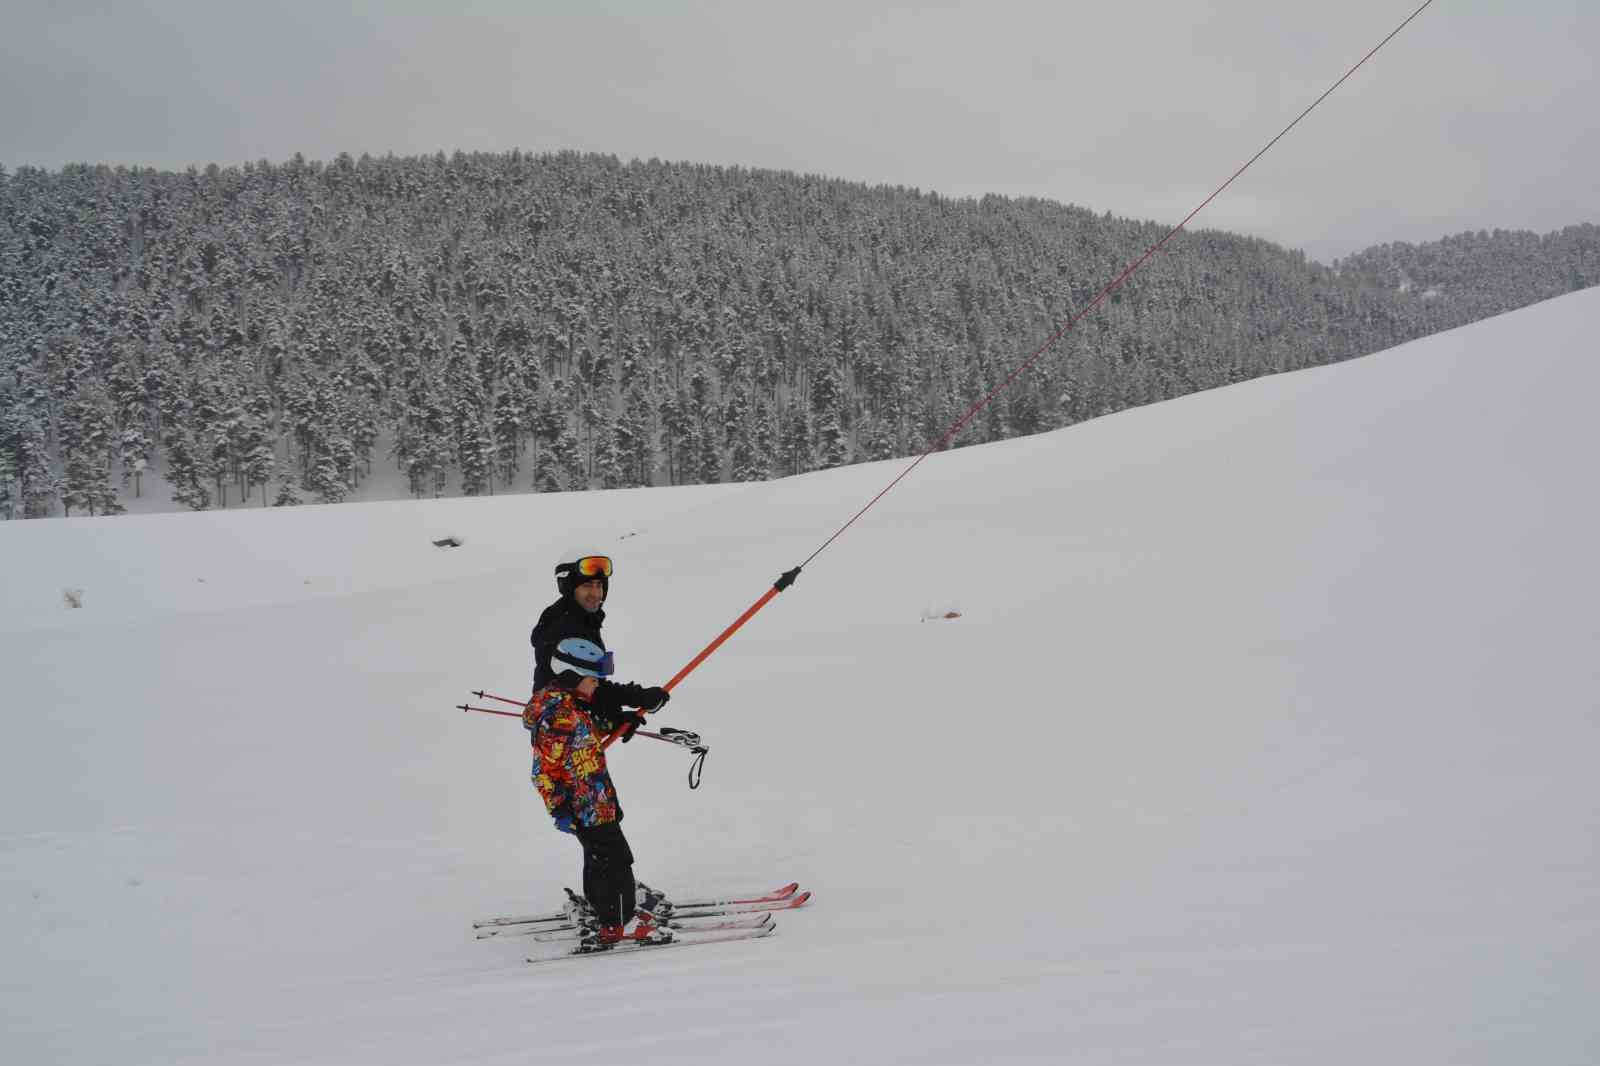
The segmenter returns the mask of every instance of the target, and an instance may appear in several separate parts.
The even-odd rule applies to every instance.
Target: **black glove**
[[[643,689],[639,706],[648,711],[655,711],[665,705],[670,699],[670,694],[666,689],[659,687],[651,687]]]
[[[627,712],[620,715],[617,720],[621,730],[620,737],[623,743],[630,741],[638,728],[645,724],[645,720],[642,715],[634,712]]]

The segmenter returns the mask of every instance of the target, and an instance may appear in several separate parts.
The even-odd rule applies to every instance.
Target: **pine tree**
[[[746,418],[735,424],[730,431],[729,461],[732,480],[742,482],[763,480],[764,476],[755,452],[752,419]]]
[[[345,409],[345,416],[341,424],[342,436],[351,443],[351,466],[347,476],[352,487],[358,485],[363,474],[370,474],[372,465],[371,451],[381,434],[376,403],[363,393],[354,397]]]
[[[267,485],[278,472],[278,463],[275,449],[267,440],[263,439],[256,442],[245,456],[243,465],[246,501],[251,490],[257,485],[261,486],[262,506],[268,504],[266,491]]]
[[[556,448],[565,424],[565,418],[557,402],[552,398],[546,398],[534,403],[532,430],[533,450],[531,458],[531,480],[534,490],[540,492],[553,492],[562,490],[560,481],[556,474],[557,457]]]
[[[119,349],[114,363],[107,377],[107,390],[112,404],[115,420],[124,432],[136,429],[142,431],[146,421],[146,395],[143,371],[136,357],[125,349]]]
[[[27,518],[48,517],[52,512],[54,500],[60,490],[60,481],[50,460],[46,435],[41,425],[25,415],[21,420],[16,433],[13,453],[18,487],[16,493],[22,504],[22,517]]]
[[[104,395],[80,392],[63,407],[60,435],[65,477],[60,488],[65,512],[69,516],[75,506],[92,514],[116,514],[123,510],[110,483],[111,443],[112,422]]]
[[[0,518],[11,520],[14,516],[15,505],[18,498],[17,491],[16,463],[14,453],[0,440]]]
[[[169,436],[166,449],[166,479],[170,486],[173,501],[197,511],[208,509],[211,503],[211,498],[201,469],[194,459],[193,444],[185,434],[176,433]]]
[[[458,323],[458,335],[452,346],[446,368],[446,379],[449,383],[454,457],[461,472],[463,495],[476,496],[490,489],[495,453],[494,442],[486,424],[487,394],[477,361],[472,356],[468,323],[463,320]]]
[[[346,480],[349,466],[353,461],[353,448],[347,438],[335,437],[327,441],[313,462],[311,470],[304,479],[306,489],[316,493],[324,503],[339,503],[350,493],[350,486]]]
[[[231,443],[227,424],[213,424],[209,428],[209,432],[204,439],[205,445],[199,459],[200,469],[207,482],[216,486],[215,500],[218,506],[225,509],[228,505],[227,485],[232,461]]]
[[[804,405],[792,401],[786,412],[781,444],[780,463],[786,475],[800,474],[813,469],[812,458],[813,439],[809,415]]]
[[[21,435],[20,431],[21,415],[15,392],[0,384],[0,518],[10,520],[14,518],[17,506],[21,499],[20,466]]]
[[[506,486],[515,484],[523,448],[523,435],[530,420],[531,398],[518,382],[511,382],[495,398],[493,421],[492,447],[496,474]]]
[[[698,445],[695,471],[697,480],[704,484],[716,484],[722,481],[726,459],[722,441],[723,435],[722,428],[714,421],[708,421],[698,437]]]
[[[624,484],[635,486],[650,486],[653,482],[653,475],[657,460],[657,448],[653,426],[653,411],[643,387],[636,380],[629,388],[617,423],[622,461],[626,474]]]
[[[273,502],[273,507],[296,506],[302,502],[300,498],[293,473],[290,471],[285,474]]]
[[[551,461],[547,468],[545,485],[540,491],[584,490],[588,488],[585,459],[580,441],[568,420],[563,419],[552,449]]]
[[[894,457],[897,452],[892,426],[888,420],[878,417],[869,417],[861,424],[862,440],[862,458],[868,461],[875,461]]]
[[[475,497],[489,491],[492,495],[492,482],[495,459],[494,441],[488,428],[481,421],[474,418],[458,427],[457,446],[457,459],[461,475],[462,494]],[[475,413],[470,410],[462,413],[469,415]]]
[[[631,449],[626,422],[620,419],[602,418],[595,428],[597,438],[595,472],[601,487],[607,489],[623,487],[631,483],[625,467],[625,458]]]
[[[812,379],[811,398],[812,422],[816,444],[816,459],[818,468],[831,468],[846,464],[850,457],[850,445],[846,423],[845,405],[846,401],[843,377],[836,362],[830,360]]]
[[[136,499],[142,496],[142,474],[148,467],[153,450],[153,444],[141,426],[131,426],[122,431],[118,439],[117,457],[123,469],[122,479],[125,486],[132,479],[134,486]]]
[[[692,403],[685,392],[681,391],[669,397],[662,407],[662,417],[667,455],[667,475],[669,484],[681,484],[688,480],[689,457],[692,453],[690,438],[696,427]]]
[[[763,479],[772,476],[778,460],[778,431],[773,410],[764,398],[757,401],[755,410],[753,447],[754,457],[751,472]]]

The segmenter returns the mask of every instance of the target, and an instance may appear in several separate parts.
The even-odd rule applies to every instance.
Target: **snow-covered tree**
[[[300,498],[293,471],[285,473],[278,491],[275,495],[273,502],[273,507],[296,506],[302,502]]]
[[[111,484],[112,424],[108,403],[103,395],[80,391],[62,410],[60,444],[63,457],[64,477],[60,489],[65,512],[69,517],[75,507],[92,515],[120,513],[123,509]]]
[[[122,478],[124,486],[132,479],[136,499],[142,497],[142,477],[149,464],[153,450],[153,443],[141,427],[131,426],[122,431],[117,440],[117,459],[123,470]]]
[[[846,397],[843,377],[836,362],[831,361],[812,378],[811,399],[812,426],[816,443],[816,463],[819,468],[829,468],[844,465],[850,459],[850,445],[845,412]]]
[[[268,502],[266,490],[269,482],[278,475],[278,463],[275,448],[264,438],[255,442],[244,456],[242,465],[245,496],[246,501],[254,486],[260,486],[262,505],[266,506]]]
[[[193,444],[185,434],[170,434],[166,448],[166,479],[171,488],[172,500],[197,511],[208,509],[211,503],[211,498],[202,469],[195,459]]]

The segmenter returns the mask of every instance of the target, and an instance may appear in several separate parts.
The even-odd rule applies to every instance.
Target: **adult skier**
[[[563,640],[580,637],[606,652],[601,630],[606,617],[603,605],[608,595],[613,562],[608,555],[569,553],[554,569],[559,597],[542,612],[529,637],[534,651],[533,689],[540,690],[571,663],[552,663],[554,651]],[[608,733],[621,725],[628,727],[625,742],[639,723],[631,720],[622,708],[629,706],[654,711],[671,698],[664,688],[607,682],[598,692],[592,709]],[[604,677],[612,672],[613,661],[608,655],[598,676]]]
[[[559,598],[542,612],[530,635],[530,642],[534,649],[534,669],[533,688],[543,688],[558,671],[552,669],[550,662],[552,653],[561,640],[571,637],[581,637],[605,649],[600,631],[605,619],[603,604],[608,594],[613,564],[608,556],[572,552],[555,566],[555,575]]]
[[[532,777],[558,830],[576,835],[584,850],[583,887],[593,925],[584,938],[587,948],[607,948],[630,935],[625,928],[638,906],[632,854],[620,825],[622,812],[601,745],[607,735],[622,726],[624,743],[643,722],[641,714],[627,709],[656,710],[670,698],[664,689],[611,681],[615,658],[604,647],[599,632],[613,564],[607,556],[579,555],[555,567],[561,598],[544,611],[530,638],[536,652],[535,691],[524,712],[524,725],[530,730],[534,757]],[[636,939],[649,939],[652,927],[640,923],[631,934]]]

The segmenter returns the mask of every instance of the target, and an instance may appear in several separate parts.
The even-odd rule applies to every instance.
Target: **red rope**
[[[1027,370],[1083,318],[1092,311],[1158,252],[1197,215],[1231,185],[1379,51],[1435,1],[1426,0],[1421,5],[1246,162],[1169,232],[1107,285],[1081,310],[1070,318],[997,386],[972,406],[967,412],[819,547],[801,565],[801,569],[814,560],[902,480],[933,453],[940,450],[984,408]]]

